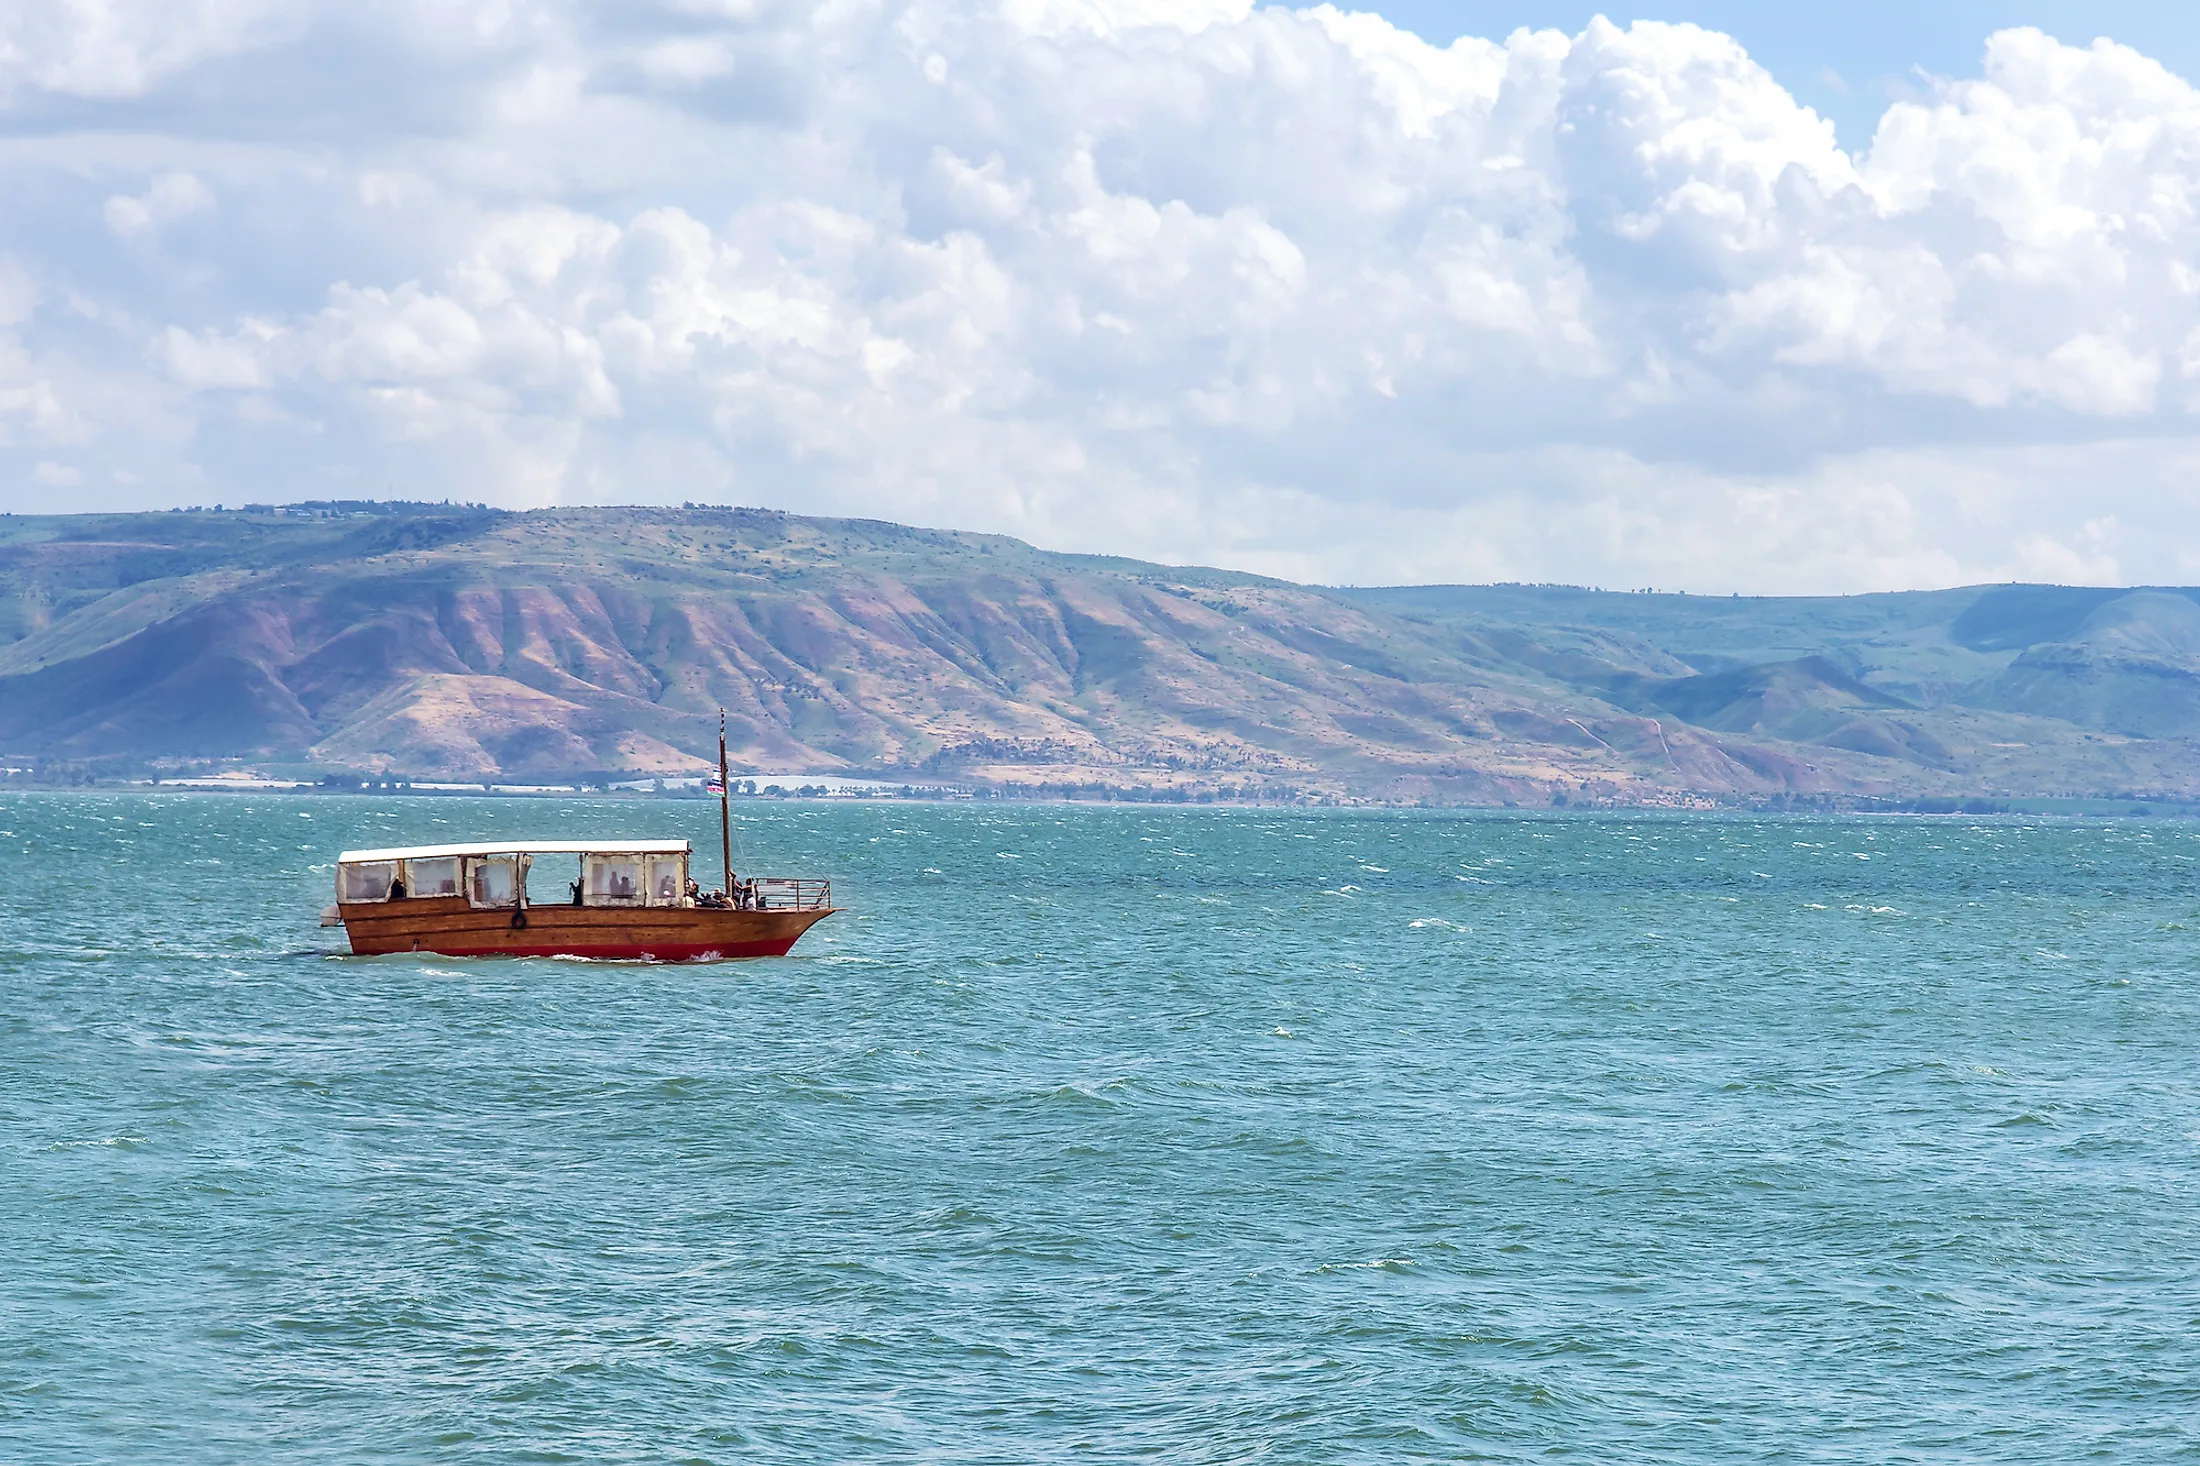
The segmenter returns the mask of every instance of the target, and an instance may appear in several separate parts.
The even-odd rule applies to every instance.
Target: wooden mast
[[[734,897],[730,849],[730,793],[728,782],[725,709],[720,707],[719,763],[721,807],[722,858],[724,873],[723,891],[730,900]]]

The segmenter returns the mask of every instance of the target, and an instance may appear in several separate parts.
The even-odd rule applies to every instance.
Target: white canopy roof
[[[516,854],[585,853],[666,855],[691,853],[690,841],[682,840],[641,840],[599,839],[591,840],[478,842],[342,852],[338,862],[347,864],[459,856],[491,856]]]

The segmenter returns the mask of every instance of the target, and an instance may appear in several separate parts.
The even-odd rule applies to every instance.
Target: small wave
[[[1101,1082],[1082,1081],[1063,1084],[1035,1097],[1046,1103],[1114,1108],[1118,1102],[1109,1093],[1127,1086],[1128,1081],[1122,1077]]]

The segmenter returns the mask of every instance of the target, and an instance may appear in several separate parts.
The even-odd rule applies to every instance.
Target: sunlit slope
[[[713,750],[722,707],[743,767],[950,776],[1005,784],[1287,791],[1473,801],[1837,792],[1898,794],[2196,792],[2192,737],[2200,728],[2200,606],[2182,592],[2013,587],[1836,599],[1740,600],[1494,586],[1338,592],[1234,574],[1047,553],[1005,538],[747,511],[607,509],[516,514],[408,507],[322,517],[262,512],[0,519],[0,753],[50,761],[247,758],[426,777],[698,770]]]

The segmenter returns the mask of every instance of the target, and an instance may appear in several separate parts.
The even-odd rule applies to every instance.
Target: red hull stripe
[[[645,960],[677,962],[785,956],[795,943],[791,940],[706,944],[663,943],[577,948],[566,946],[515,947],[507,946],[473,948],[454,945],[431,947],[424,945],[416,950],[384,953],[379,955],[433,955],[453,957],[569,957],[605,960]]]

